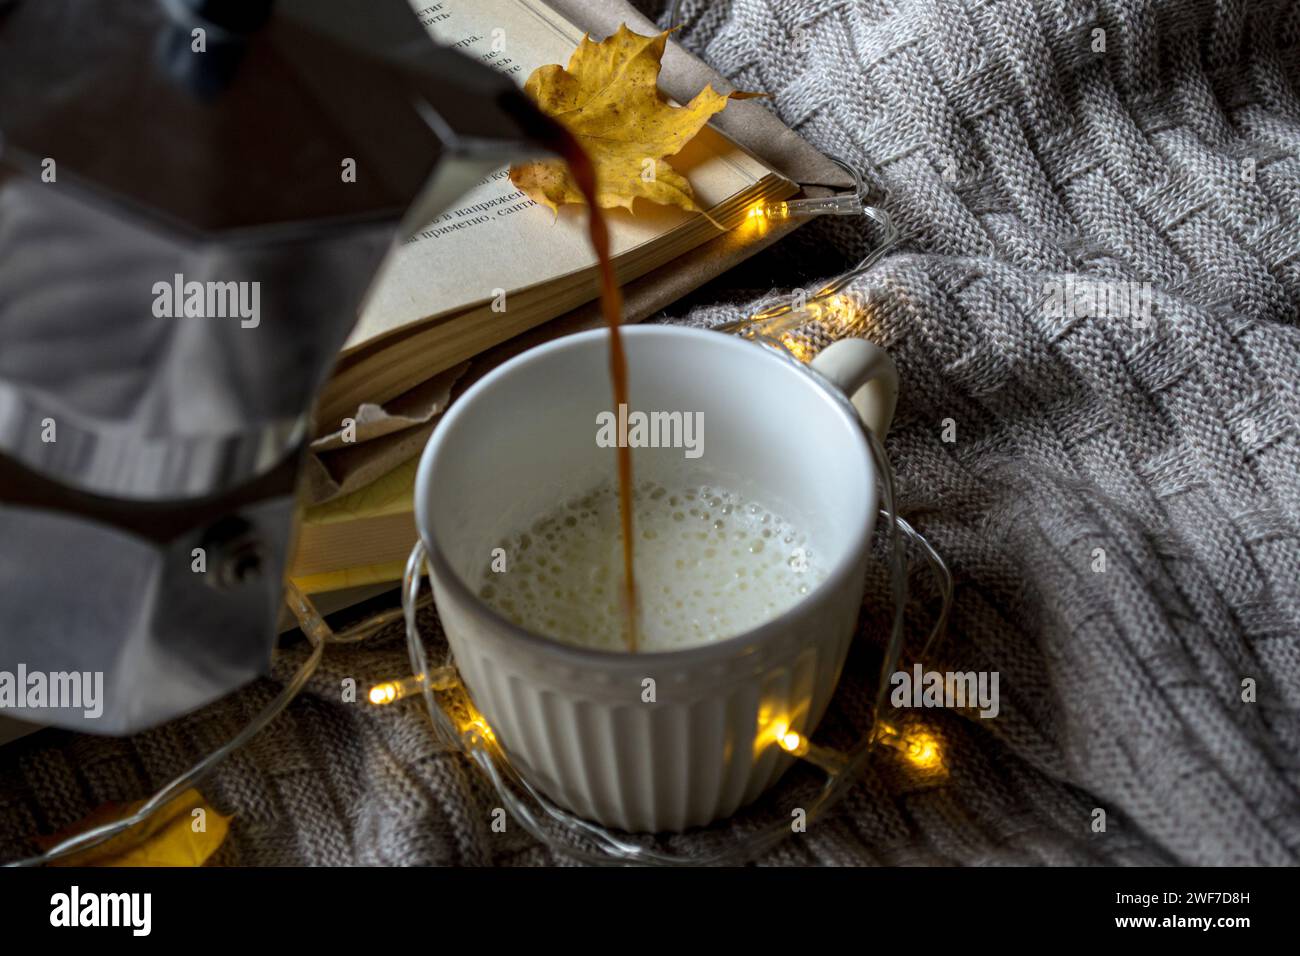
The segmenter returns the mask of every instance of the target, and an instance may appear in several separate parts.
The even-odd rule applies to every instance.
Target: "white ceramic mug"
[[[614,480],[616,451],[596,445],[597,414],[612,407],[606,332],[584,332],[537,347],[502,365],[469,389],[441,420],[423,453],[416,486],[416,513],[440,617],[465,685],[512,762],[528,781],[561,806],[607,826],[634,832],[677,831],[725,817],[763,793],[793,759],[774,742],[773,727],[812,734],[832,695],[855,628],[877,508],[876,474],[869,448],[852,408],[832,388],[847,394],[865,423],[883,438],[897,395],[897,375],[886,353],[864,340],[843,340],[823,351],[812,364],[821,378],[771,350],[730,335],[678,327],[625,327],[632,410],[703,412],[703,455],[691,460],[676,448],[639,448],[633,451],[636,480],[713,481],[786,512],[816,549],[827,576],[792,609],[737,637],[675,651],[628,654],[565,645],[515,625],[478,598],[474,587],[498,542],[523,523],[570,497]]]

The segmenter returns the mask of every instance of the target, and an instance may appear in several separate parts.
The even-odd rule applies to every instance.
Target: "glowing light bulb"
[[[932,735],[922,732],[908,737],[905,756],[915,765],[923,769],[932,769],[942,765],[942,760],[938,743]]]
[[[807,740],[799,733],[790,728],[788,721],[781,719],[762,722],[762,728],[757,736],[755,749],[756,753],[774,743],[787,752],[798,756],[807,751],[809,745]]]
[[[423,677],[418,675],[395,680],[386,681],[372,687],[368,695],[369,702],[373,705],[382,706],[390,704],[421,691],[423,684]]]
[[[944,769],[942,747],[938,738],[929,731],[919,728],[913,728],[903,733],[891,724],[882,724],[878,740],[883,744],[895,750],[917,769],[931,771]]]
[[[488,741],[495,741],[495,735],[491,728],[481,714],[475,713],[462,727],[462,732],[467,733],[472,731],[477,733]]]

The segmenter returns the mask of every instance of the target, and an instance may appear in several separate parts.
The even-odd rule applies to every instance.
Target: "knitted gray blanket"
[[[769,91],[771,108],[815,145],[867,170],[908,242],[853,286],[870,304],[856,329],[892,352],[904,385],[887,447],[897,472],[900,511],[946,556],[958,583],[949,634],[923,662],[929,670],[999,672],[1000,712],[994,719],[945,709],[913,711],[901,731],[927,741],[926,760],[884,747],[837,810],[763,857],[765,863],[1292,864],[1300,857],[1300,128],[1300,7],[1291,0],[730,0],[687,0],[680,39],[744,89]],[[415,700],[380,709],[338,701],[344,677],[362,686],[407,670],[401,634],[393,630],[356,647],[331,647],[308,689],[272,727],[227,761],[202,787],[210,803],[233,816],[231,835],[213,862],[232,864],[534,864],[566,861],[513,824],[495,833],[491,787],[462,757],[432,752],[426,719]],[[139,799],[229,736],[270,699],[301,658],[289,651],[271,677],[210,708],[129,740],[109,740],[46,732],[0,750],[0,858],[29,853],[33,836],[67,827],[105,801]],[[743,315],[774,286],[803,287],[852,264],[874,238],[862,222],[819,220],[697,296],[665,320],[711,325]],[[890,609],[884,568],[869,578],[861,635],[818,739],[845,744],[864,731]],[[912,575],[906,662],[916,659],[937,607],[936,591],[920,569]],[[754,809],[714,830],[741,836],[768,812],[789,813],[796,774]],[[683,854],[719,838],[713,833],[674,839]]]

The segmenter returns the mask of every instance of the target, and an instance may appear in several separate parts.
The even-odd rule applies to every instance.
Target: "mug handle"
[[[826,378],[848,397],[863,423],[878,439],[883,440],[893,417],[897,400],[899,384],[896,367],[888,353],[877,345],[860,338],[841,339],[824,349],[810,362],[812,368]]]

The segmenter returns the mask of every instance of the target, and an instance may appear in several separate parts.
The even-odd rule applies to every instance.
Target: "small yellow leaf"
[[[212,809],[197,790],[191,789],[179,795],[145,821],[101,844],[56,860],[50,865],[113,867],[154,866],[196,867],[201,865],[220,847],[228,832],[230,819]],[[74,835],[134,813],[145,801],[128,804],[105,804],[68,830],[38,841],[43,849],[48,849]]]
[[[738,92],[719,94],[707,86],[683,107],[670,106],[656,86],[669,31],[653,37],[640,36],[621,24],[617,32],[599,43],[585,35],[566,68],[553,64],[535,69],[523,87],[544,113],[560,122],[574,137],[595,166],[598,206],[631,208],[636,197],[700,212],[689,182],[663,159],[678,153],[729,100],[764,95]],[[510,180],[529,197],[554,211],[563,203],[584,203],[584,198],[563,160],[541,160],[511,166]]]

